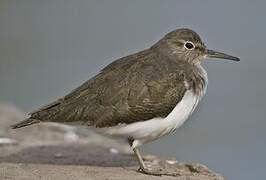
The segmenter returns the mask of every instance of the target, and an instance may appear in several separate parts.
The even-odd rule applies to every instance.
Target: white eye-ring
[[[195,48],[195,46],[191,41],[187,41],[186,43],[185,41],[184,47],[189,50],[191,50]]]

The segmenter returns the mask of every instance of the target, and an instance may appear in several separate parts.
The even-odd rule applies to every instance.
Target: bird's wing
[[[184,75],[183,68],[173,61],[162,60],[155,54],[149,50],[144,51],[115,61],[102,70],[99,74],[82,85],[63,98],[31,114],[31,118],[43,121],[47,121],[67,123],[92,125],[98,127],[108,127],[117,125],[125,122],[130,123],[147,120],[156,117],[163,117],[167,116],[182,98],[187,89],[184,83]]]

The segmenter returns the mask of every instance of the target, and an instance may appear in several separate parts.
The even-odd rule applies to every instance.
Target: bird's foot
[[[138,171],[139,172],[149,175],[158,176],[167,175],[161,170],[163,169],[157,169],[143,168],[139,168]]]

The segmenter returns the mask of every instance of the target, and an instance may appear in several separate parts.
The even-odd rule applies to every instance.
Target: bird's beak
[[[225,59],[236,61],[240,61],[241,60],[237,57],[233,57],[235,56],[228,55],[224,53],[219,52],[212,50],[206,49],[205,51],[206,57],[212,58],[216,58]]]

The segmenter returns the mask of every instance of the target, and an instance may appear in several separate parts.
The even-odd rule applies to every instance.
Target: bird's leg
[[[133,150],[136,156],[139,163],[140,167],[139,171],[146,174],[151,175],[159,176],[163,175],[161,171],[160,173],[159,170],[155,171],[157,170],[153,170],[146,167],[140,154],[139,150],[137,148],[133,148]]]
[[[140,154],[139,150],[137,148],[133,148],[133,150],[136,156],[139,163],[140,167],[141,170],[146,169],[147,169]]]

